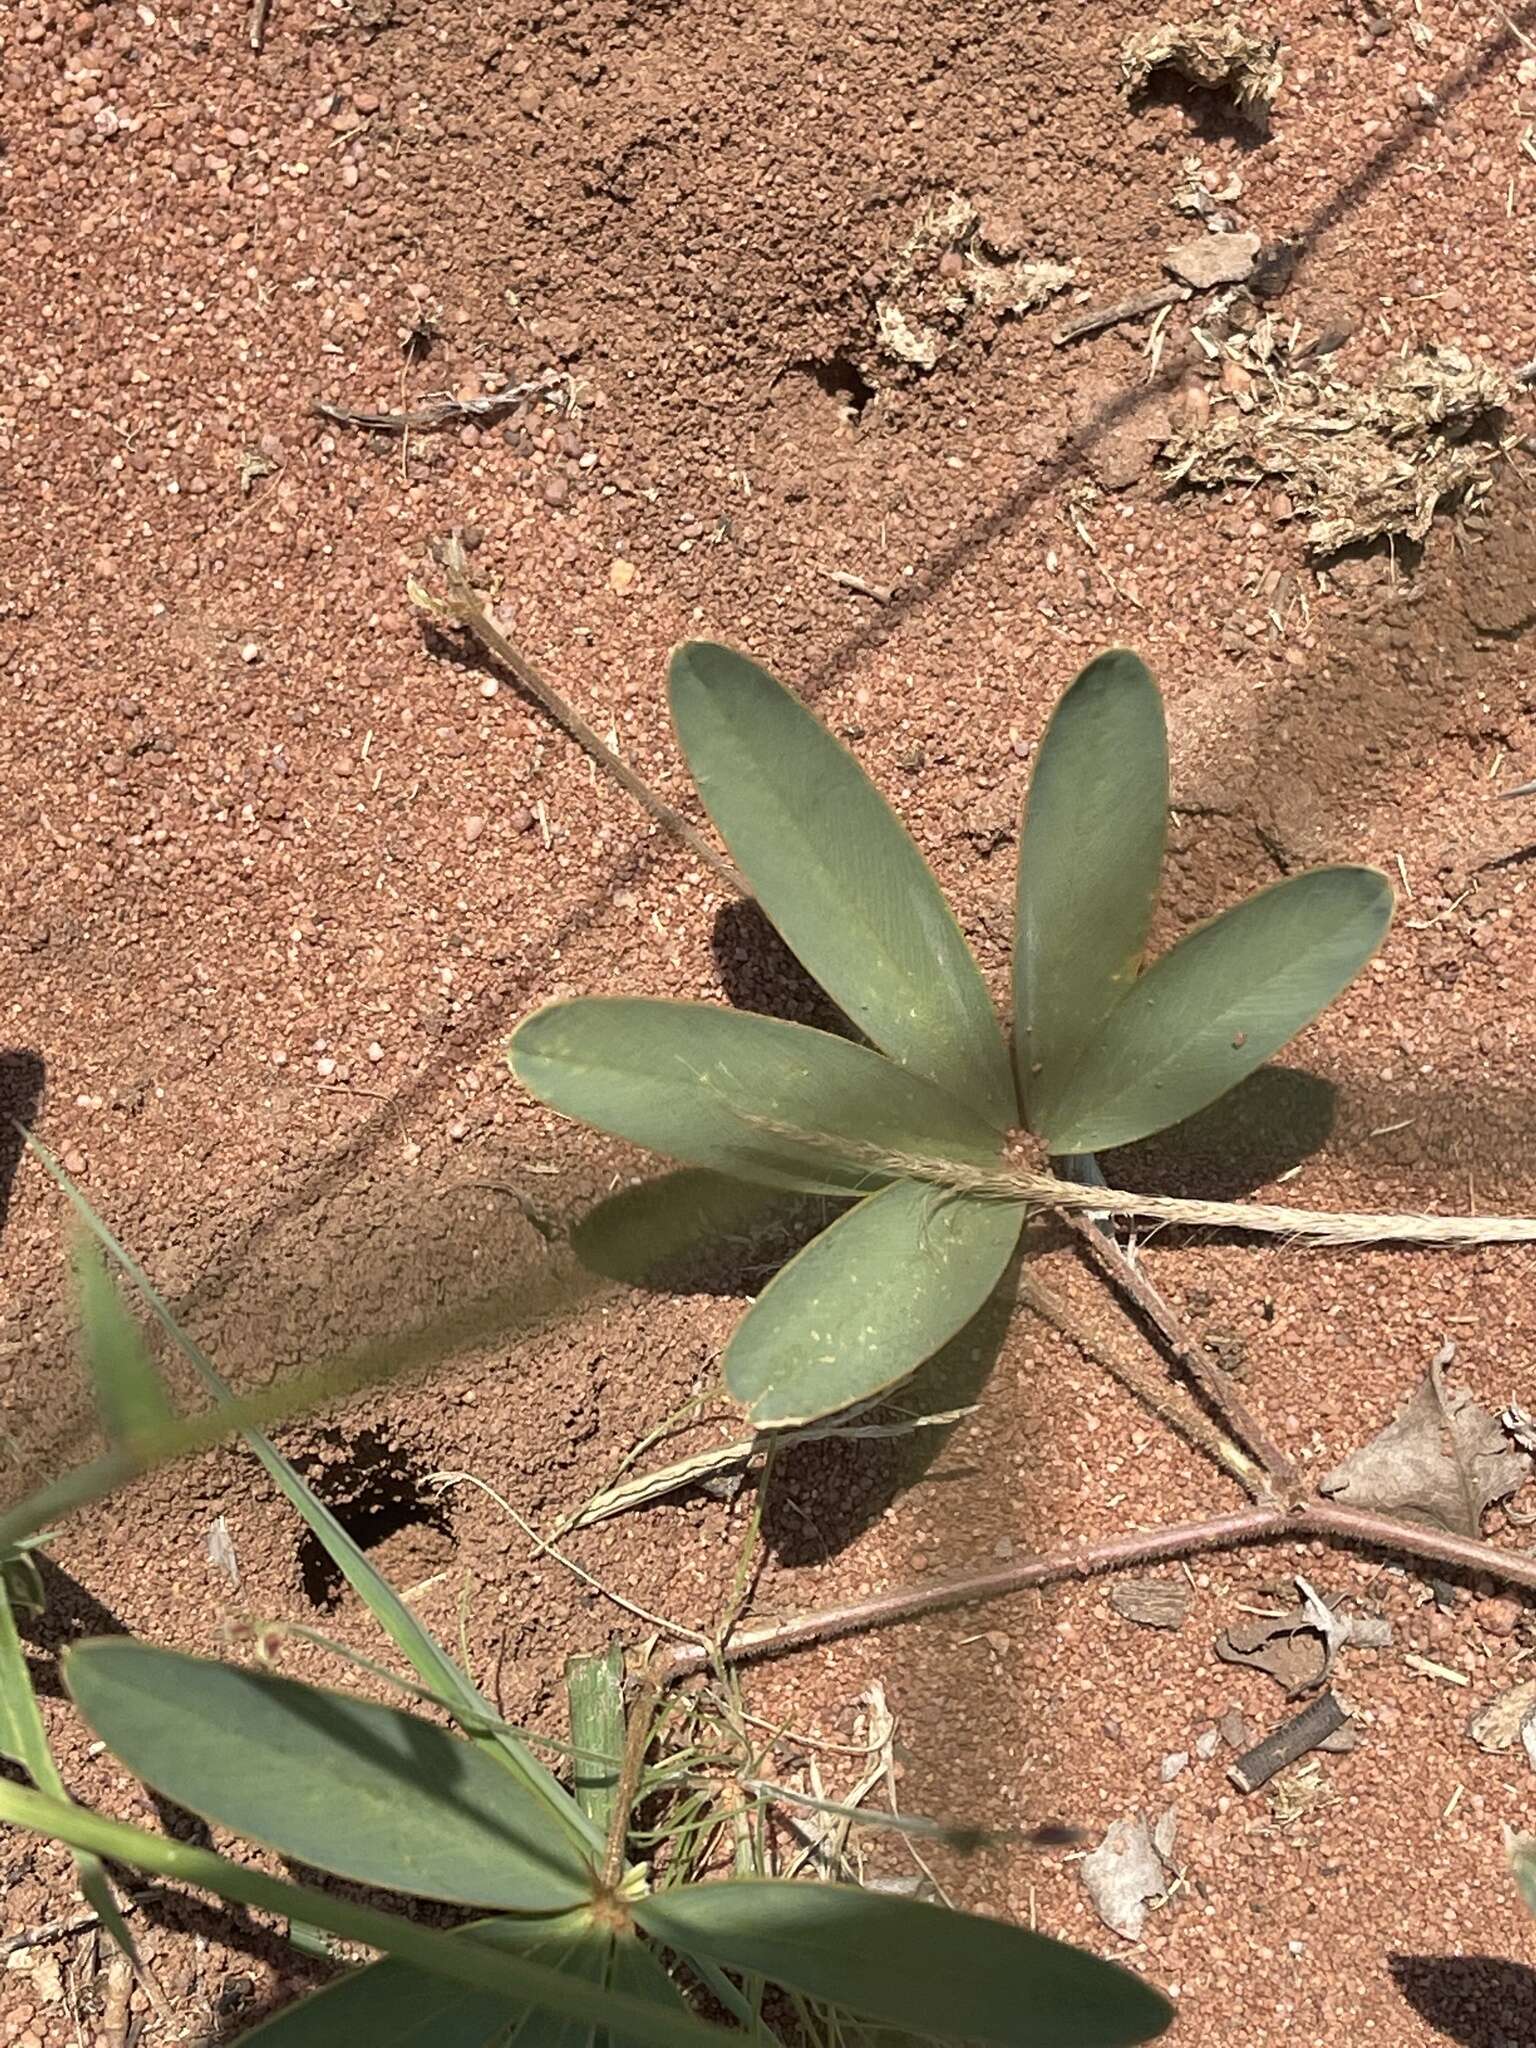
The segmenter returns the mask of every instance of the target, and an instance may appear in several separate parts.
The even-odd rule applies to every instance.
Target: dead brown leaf
[[[1339,1614],[1303,1577],[1295,1580],[1303,1601],[1299,1607],[1281,1614],[1257,1617],[1252,1621],[1220,1632],[1213,1646],[1222,1661],[1260,1670],[1280,1683],[1291,1698],[1319,1687],[1330,1674],[1340,1650],[1349,1643],[1374,1648],[1390,1644],[1390,1625],[1377,1616]]]
[[[1532,1458],[1512,1444],[1497,1419],[1478,1405],[1465,1387],[1447,1390],[1437,1361],[1398,1416],[1363,1447],[1322,1477],[1319,1491],[1343,1504],[1431,1526],[1465,1537],[1478,1537],[1486,1509],[1514,1493],[1532,1473]]]
[[[1506,1689],[1485,1706],[1468,1724],[1468,1733],[1479,1748],[1494,1753],[1508,1751],[1521,1737],[1526,1724],[1536,1714],[1536,1678],[1530,1678]]]

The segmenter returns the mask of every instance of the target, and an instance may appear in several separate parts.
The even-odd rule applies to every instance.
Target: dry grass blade
[[[743,1471],[770,1449],[825,1438],[876,1440],[903,1436],[918,1430],[957,1423],[976,1411],[973,1404],[962,1408],[884,1424],[816,1426],[766,1435],[762,1434],[701,1451],[658,1470],[623,1481],[601,1491],[559,1522],[557,1535],[646,1505],[689,1486],[733,1472]]]

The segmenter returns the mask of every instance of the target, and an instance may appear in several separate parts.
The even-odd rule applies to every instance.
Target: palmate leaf
[[[660,2008],[654,1997],[637,1995],[623,1982],[600,1988],[522,1953],[489,1945],[466,1933],[450,1934],[337,1894],[276,1879],[257,1867],[106,1817],[0,1778],[0,1822],[26,1828],[79,1849],[178,1883],[192,1885],[282,1919],[306,1924],[400,1959],[447,1980],[593,2025],[614,2027],[624,2040],[653,2048],[721,2048],[733,2037],[685,2011]]]
[[[391,1958],[364,1966],[272,2015],[238,2038],[235,2048],[372,2048],[500,2048],[512,2026],[530,2014],[526,2003],[452,1983],[417,1967]],[[610,1937],[595,1933],[584,1913],[560,1916],[536,1933],[509,1920],[479,1921],[464,1931],[486,1945],[505,1948],[594,1983],[602,1983]],[[568,2022],[545,2014],[548,2025],[562,2029]]]
[[[541,1799],[479,1748],[419,1716],[253,1669],[182,1655],[123,1637],[79,1644],[64,1657],[65,1684],[84,1718],[123,1763],[157,1790],[201,1816],[292,1858],[351,1879],[432,1898],[532,1913],[566,1910],[592,1895],[593,1871]]]
[[[976,962],[926,861],[856,759],[803,704],[755,662],[715,642],[691,642],[674,652],[668,676],[673,723],[703,801],[767,915],[800,961],[865,1036],[898,1063],[954,1094],[1000,1132],[1017,1122],[1013,1084],[998,1021]]]
[[[1013,985],[1017,1069],[1026,1125],[1036,1131],[1047,1128],[1082,1051],[1137,975],[1146,943],[1163,860],[1168,800],[1167,739],[1160,691],[1144,664],[1133,654],[1116,649],[1092,661],[1066,690],[1051,717],[1034,762],[1019,845]]]
[[[539,1099],[564,1114],[684,1162],[759,1183],[824,1194],[858,1193],[890,1176],[870,1163],[887,1153],[934,1155],[987,1166],[999,1156],[1003,1137],[955,1097],[872,1051],[808,1026],[706,1004],[631,997],[596,997],[554,1002],[528,1017],[512,1035],[509,1057],[516,1077]]]
[[[411,1965],[390,1959],[366,1966],[291,2005],[239,2037],[237,2048],[388,2048],[625,2048],[635,2037],[456,1985]],[[479,1921],[464,1931],[478,1941],[560,1969],[565,1975],[641,1998],[665,2011],[687,2013],[679,1992],[648,1950],[633,1938],[617,1939],[582,1913],[560,1917],[537,1930],[505,1920]]]
[[[1132,1142],[1196,1113],[1258,1068],[1329,1004],[1377,951],[1390,923],[1394,896],[1385,875],[1366,867],[1336,866],[1311,870],[1273,885],[1191,932],[1138,979],[1108,1015],[1037,1131],[1054,1153],[1090,1152]]]
[[[683,1955],[695,1954],[912,2031],[1003,2048],[1116,2048],[1153,2039],[1169,2025],[1173,2010],[1161,1995],[1132,1973],[1080,1950],[995,1920],[843,1886],[767,1880],[733,1880],[670,1890],[639,1902],[635,1915],[645,1931]]]
[[[1008,1264],[1023,1225],[1023,1207],[947,1197],[934,1186],[902,1180],[862,1200],[810,1243],[775,1276],[734,1331],[723,1360],[726,1386],[760,1428],[805,1423],[852,1406],[905,1378],[953,1336],[981,1308]]]

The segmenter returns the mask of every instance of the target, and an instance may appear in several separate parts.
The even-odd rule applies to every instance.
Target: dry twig
[[[455,538],[434,545],[432,553],[446,581],[447,597],[440,600],[413,581],[407,587],[416,606],[441,623],[460,626],[601,766],[666,830],[683,843],[729,890],[750,900],[754,894],[744,876],[714,848],[677,810],[658,797],[512,644],[493,621],[486,605],[467,580],[462,550]]]
[[[1151,314],[1190,298],[1192,294],[1190,288],[1177,284],[1167,284],[1131,295],[1118,301],[1086,308],[1063,321],[1052,334],[1053,344],[1058,347],[1103,331],[1110,327]]]

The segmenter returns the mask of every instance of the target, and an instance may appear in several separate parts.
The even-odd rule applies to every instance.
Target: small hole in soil
[[[849,427],[857,426],[877,395],[877,389],[850,356],[840,353],[823,358],[804,359],[790,366],[791,372],[810,379],[835,404],[840,420]]]
[[[411,1528],[451,1537],[452,1525],[444,1500],[427,1489],[424,1468],[379,1430],[365,1430],[350,1438],[338,1430],[320,1431],[310,1452],[292,1456],[295,1465],[355,1542],[366,1551]],[[307,1532],[299,1542],[297,1556],[304,1593],[314,1608],[334,1608],[345,1580],[316,1536]]]

